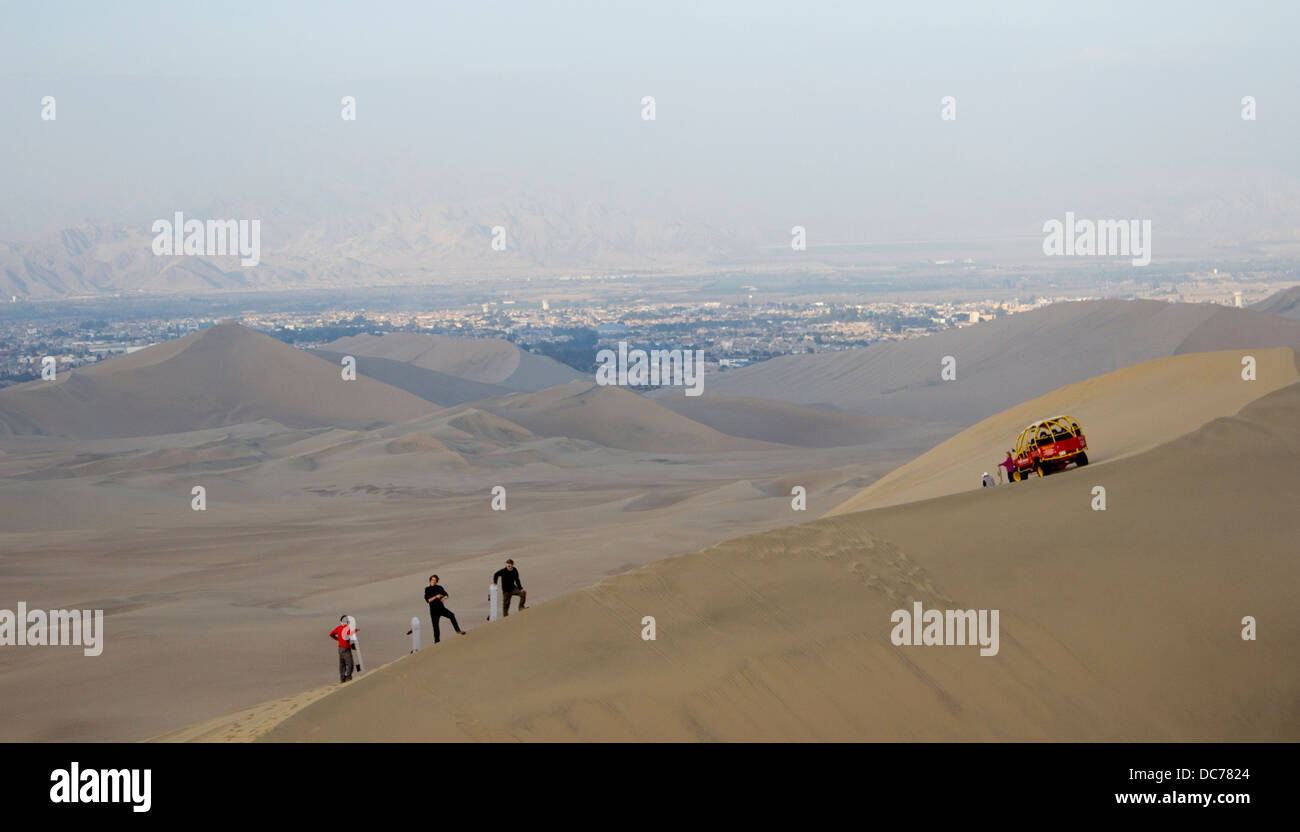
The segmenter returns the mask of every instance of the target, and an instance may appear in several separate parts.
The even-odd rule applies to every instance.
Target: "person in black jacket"
[[[466,635],[460,628],[455,615],[445,607],[443,602],[450,596],[445,589],[438,584],[439,576],[435,574],[430,576],[429,585],[424,592],[424,599],[428,603],[432,620],[435,644],[440,642],[440,619],[444,617],[449,618],[457,634]]]
[[[493,582],[500,584],[503,601],[503,615],[508,617],[512,596],[519,596],[519,603],[518,610],[526,609],[526,591],[523,589],[521,579],[512,559],[507,559],[505,567],[493,574]]]

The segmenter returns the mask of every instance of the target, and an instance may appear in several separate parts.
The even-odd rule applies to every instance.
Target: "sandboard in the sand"
[[[349,615],[346,619],[345,623],[348,629],[346,633],[351,644],[355,655],[355,672],[360,673],[363,669],[362,655],[357,634],[358,630],[355,618]]]

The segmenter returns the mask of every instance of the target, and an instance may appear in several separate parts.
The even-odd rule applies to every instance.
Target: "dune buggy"
[[[1013,456],[1014,465],[1009,472],[1011,482],[1019,482],[1034,474],[1042,477],[1065,470],[1071,463],[1079,468],[1088,464],[1087,441],[1076,420],[1067,415],[1060,415],[1034,423],[1026,427],[1017,438]]]

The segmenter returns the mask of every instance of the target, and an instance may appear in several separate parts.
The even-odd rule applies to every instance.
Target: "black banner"
[[[599,809],[620,818],[664,811],[690,818],[703,809],[758,818],[799,812],[864,814],[863,821],[881,811],[926,812],[940,804],[992,820],[1096,815],[1185,818],[1192,810],[1215,820],[1233,819],[1254,808],[1285,809],[1282,792],[1294,771],[1293,746],[1281,744],[887,744],[682,746],[677,744],[539,745],[512,747],[431,743],[339,745],[8,745],[1,765],[9,805],[24,813],[69,820],[259,822],[289,811],[294,822],[316,819],[345,823],[437,815],[446,823],[477,807],[506,822],[515,812],[552,814],[560,804],[571,803],[575,818]]]

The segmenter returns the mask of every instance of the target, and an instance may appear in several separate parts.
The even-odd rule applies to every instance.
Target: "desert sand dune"
[[[1283,346],[1300,349],[1300,343],[1296,343],[1296,336],[1300,329],[1300,321],[1283,316],[1250,310],[1227,307],[1216,307],[1221,311],[1209,317],[1186,336],[1176,349],[1176,354]]]
[[[1278,292],[1253,305],[1249,308],[1265,313],[1291,319],[1300,319],[1300,286],[1296,286]]]
[[[884,424],[857,414],[837,412],[765,398],[727,396],[707,391],[699,397],[684,397],[680,390],[665,389],[650,397],[653,401],[677,413],[728,435],[768,442],[805,447],[830,447],[855,445],[879,439],[891,431],[906,430],[908,426],[898,423]]]
[[[532,394],[519,394],[502,399],[477,403],[479,407],[521,426],[538,436],[562,436],[593,441],[607,447],[651,452],[684,453],[742,450],[760,451],[774,446],[768,443],[728,435],[681,415],[641,395],[616,387],[604,387],[589,383],[573,383]]]
[[[39,436],[0,436],[0,581],[12,597],[43,607],[105,608],[109,638],[102,661],[85,659],[76,649],[9,652],[0,673],[0,738],[7,740],[137,740],[236,711],[287,698],[330,681],[334,665],[320,627],[347,610],[367,628],[367,659],[376,665],[407,654],[406,623],[425,612],[419,593],[431,571],[438,571],[455,593],[457,613],[469,628],[483,625],[487,579],[509,554],[528,569],[529,588],[540,602],[658,559],[759,529],[773,528],[826,511],[848,496],[845,484],[882,475],[916,454],[901,446],[822,449],[761,446],[762,450],[702,452],[689,431],[682,445],[645,452],[604,447],[589,439],[538,436],[485,410],[462,406],[367,430],[285,427],[266,419],[229,427],[149,437],[76,440]],[[773,490],[769,482],[796,470],[808,490],[808,515],[791,510],[789,490]],[[691,422],[626,391],[618,391],[643,414],[661,412],[678,424]],[[489,493],[499,484],[509,491],[509,511],[492,511]],[[50,701],[49,689],[96,690],[93,701],[71,696]],[[191,488],[206,488],[207,511],[193,511]],[[247,720],[236,730],[221,729],[220,737],[249,737]]]
[[[58,380],[30,382],[0,391],[0,434],[38,434],[81,438],[126,437],[177,433],[269,419],[289,427],[360,426],[403,421],[436,411],[438,406],[396,388],[359,375],[355,381],[343,381],[339,367],[252,330],[233,324],[225,324],[92,366],[60,374]]]
[[[41,436],[1,436],[0,579],[15,596],[39,605],[107,609],[112,661],[90,662],[63,651],[16,653],[0,674],[0,697],[12,704],[0,726],[4,739],[141,738],[288,697],[328,682],[333,666],[319,626],[347,610],[369,624],[366,658],[404,668],[426,660],[406,660],[405,622],[424,611],[417,592],[433,570],[453,588],[457,614],[474,629],[467,642],[502,631],[484,625],[486,579],[507,554],[525,564],[538,614],[604,590],[582,588],[662,558],[822,514],[950,434],[949,423],[924,421],[861,446],[793,447],[728,436],[627,390],[577,384],[425,413],[417,419],[365,429],[287,427],[266,416],[233,427],[141,438],[67,440]],[[702,616],[692,625],[706,635],[716,620],[742,619],[728,603],[790,620],[772,601],[821,594],[819,572],[789,573],[790,582],[752,594],[751,556],[695,600],[685,599]],[[946,516],[904,512],[920,503],[871,513],[881,521],[864,532],[918,563],[933,539],[968,533],[964,552],[987,545],[994,526],[954,529]],[[759,646],[789,644],[789,655],[816,655],[820,644],[769,631],[767,619],[743,619]],[[586,660],[559,650],[560,672],[573,660],[597,676],[615,645],[597,642]],[[96,689],[96,701],[45,704],[44,691],[70,685]],[[565,700],[526,700],[525,719],[542,726]],[[1147,400],[1136,382],[1137,403],[1182,392],[1178,385],[1150,382]],[[1074,471],[1025,486],[1027,494],[1052,494]],[[488,492],[498,484],[509,488],[510,511],[491,511]],[[246,714],[237,732],[209,725],[204,737],[256,735]],[[208,511],[192,512],[189,489],[197,483],[208,488]],[[795,484],[808,488],[808,513],[792,511],[790,491]],[[626,625],[636,647],[663,648],[639,640],[640,614],[668,615],[646,608]],[[893,517],[915,518],[915,538],[903,531],[882,532]],[[700,677],[687,661],[688,685],[727,665],[712,657]],[[706,719],[696,735],[743,736]],[[589,626],[579,617],[554,623],[561,636]],[[1276,361],[1260,352],[1260,382],[1277,374]],[[672,712],[661,720],[664,735],[686,735]],[[550,728],[518,730],[513,723],[502,731],[519,736],[546,735]],[[783,711],[770,719],[788,735],[797,732]],[[1105,474],[1138,456],[1085,469]],[[512,657],[527,672],[550,673],[550,668]],[[338,368],[310,355],[294,353],[325,368],[333,381]],[[813,541],[814,548],[834,553],[848,543]],[[166,370],[185,350],[144,369]],[[436,648],[448,657],[465,648],[446,642]],[[744,706],[757,715],[772,705],[766,700]],[[969,491],[937,502],[983,498]],[[981,508],[1007,500],[1005,487]],[[814,622],[831,633],[840,623]],[[204,360],[205,373],[223,363]],[[549,696],[541,680],[530,687]]]
[[[6,453],[0,459],[0,478],[55,478],[68,476],[68,472],[88,463],[117,458],[145,460],[148,455],[169,452],[191,454],[196,458],[223,453],[222,448],[234,447],[269,454],[279,448],[310,437],[314,431],[287,428],[269,420],[160,436],[107,438],[80,440],[34,435],[0,435],[0,443],[6,447]]]
[[[414,432],[389,441],[383,446],[386,452],[392,454],[422,453],[437,454],[450,454],[454,453],[443,443],[434,437],[424,433]]]
[[[279,458],[291,458],[304,454],[310,454],[314,456],[321,456],[333,454],[365,441],[371,434],[366,431],[341,429],[328,429],[284,445],[276,449],[275,456]]]
[[[1151,361],[1068,386],[993,416],[962,432],[881,479],[828,513],[833,515],[922,500],[979,488],[982,472],[994,472],[1025,425],[1063,413],[1077,418],[1088,440],[1090,465],[1103,464],[1165,443],[1219,417],[1231,415],[1250,401],[1300,380],[1294,350],[1284,348],[1250,351],[1256,360],[1256,381],[1242,380],[1242,351],[1193,354]],[[1033,486],[1034,480],[1009,487]]]
[[[264,733],[268,724],[275,724],[283,720],[302,707],[330,693],[335,689],[336,685],[325,685],[303,693],[256,705],[231,714],[225,715],[148,739],[147,742],[251,742]]]
[[[522,427],[485,410],[474,408],[468,408],[457,413],[454,417],[447,420],[448,425],[472,437],[500,442],[515,443],[529,440],[535,438],[533,434]]]
[[[443,407],[449,407],[468,402],[505,395],[514,391],[502,385],[488,384],[421,367],[411,363],[373,356],[355,355],[358,373],[400,389]],[[317,349],[310,352],[339,366],[345,354],[324,349]]]
[[[168,449],[93,459],[82,462],[77,461],[29,475],[30,478],[77,477],[122,475],[129,476],[147,472],[176,471],[221,470],[257,464],[269,457],[253,444],[233,441],[223,441],[182,449]]]
[[[725,395],[776,398],[796,403],[828,405],[888,422],[897,418],[946,421],[968,425],[1062,386],[1146,361],[1178,354],[1240,348],[1300,347],[1300,321],[1288,321],[1254,311],[1212,305],[1113,300],[1053,304],[1041,309],[913,340],[875,344],[863,349],[828,354],[785,356],[708,379],[708,391]],[[956,380],[941,381],[941,362],[946,355],[956,359]]]
[[[1066,472],[1026,488],[998,488],[832,518],[733,540],[615,577],[392,664],[302,708],[266,732],[264,740],[777,739],[1100,739],[1155,740],[1300,739],[1299,615],[1292,596],[1300,577],[1293,501],[1300,456],[1300,384],[1278,390],[1179,439],[1104,466]],[[995,609],[1000,611],[999,653],[982,657],[974,646],[895,646],[890,639],[892,611],[920,601],[928,609]],[[1107,511],[1092,510],[1092,488],[1101,483],[1109,492]],[[1259,640],[1241,639],[1242,618],[1258,620]],[[656,640],[642,640],[643,616],[656,617]]]
[[[478,339],[414,333],[390,333],[382,336],[368,334],[346,337],[327,344],[324,349],[334,353],[376,357],[404,363],[486,385],[496,385],[512,391],[532,392],[590,377],[552,359],[523,351],[510,342],[499,339]]]

